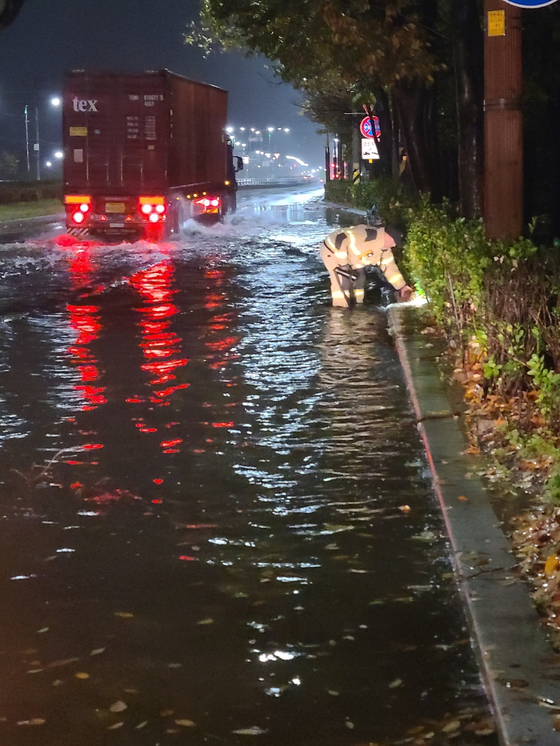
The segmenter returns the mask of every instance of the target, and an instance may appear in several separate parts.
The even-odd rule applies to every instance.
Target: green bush
[[[62,199],[62,183],[59,181],[37,181],[35,182],[0,182],[0,204],[10,204],[22,202],[33,202],[45,199]]]
[[[355,205],[354,197],[352,189],[352,183],[349,181],[344,181],[334,180],[325,183],[325,199],[329,202],[336,204],[347,205]]]
[[[454,219],[449,205],[433,206],[425,196],[416,208],[409,209],[409,222],[404,253],[405,265],[414,281],[429,300],[435,317],[446,331],[460,338],[462,345],[478,329],[480,312],[484,305],[483,292],[485,272],[492,261],[492,250],[485,238],[482,221],[476,220]]]

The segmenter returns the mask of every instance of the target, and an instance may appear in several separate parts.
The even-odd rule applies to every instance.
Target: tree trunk
[[[402,81],[393,88],[393,97],[397,110],[400,131],[405,149],[411,178],[416,189],[430,194],[433,201],[441,201],[441,186],[436,119],[436,91],[435,84],[429,87],[421,80],[414,81]]]
[[[457,104],[458,138],[458,159],[459,191],[462,216],[469,218],[478,217],[482,214],[483,204],[484,148],[483,92],[484,88],[483,38],[478,3],[473,0],[453,0],[452,10],[453,26],[453,37]]]

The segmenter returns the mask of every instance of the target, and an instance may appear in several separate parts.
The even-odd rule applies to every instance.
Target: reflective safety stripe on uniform
[[[346,234],[347,235],[349,240],[350,248],[352,251],[356,256],[360,256],[361,252],[358,248],[356,242],[356,238],[353,232],[354,231],[349,230]]]
[[[398,290],[405,286],[405,281],[397,266],[391,251],[385,250],[383,253],[383,258],[380,260],[379,265],[384,275],[390,284],[397,290]]]
[[[342,260],[347,259],[347,251],[345,250],[337,249],[328,236],[324,241],[325,246],[333,253],[336,258]]]

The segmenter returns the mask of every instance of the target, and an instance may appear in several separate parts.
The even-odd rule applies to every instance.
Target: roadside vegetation
[[[62,201],[62,186],[60,181],[23,182],[13,181],[0,182],[0,221],[7,221],[49,215],[60,214],[64,212],[64,207]]]
[[[0,221],[6,221],[37,217],[51,215],[64,214],[64,207],[60,199],[42,199],[37,201],[6,204],[0,204]]]

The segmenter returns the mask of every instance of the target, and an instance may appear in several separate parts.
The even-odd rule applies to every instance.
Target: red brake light
[[[82,213],[84,213],[88,212],[90,208],[90,204],[86,203],[82,203],[79,208]]]
[[[147,203],[141,205],[141,212],[147,215],[152,212],[152,205]]]
[[[85,217],[84,212],[78,211],[74,213],[73,212],[72,219],[75,223],[80,224],[84,221]]]

